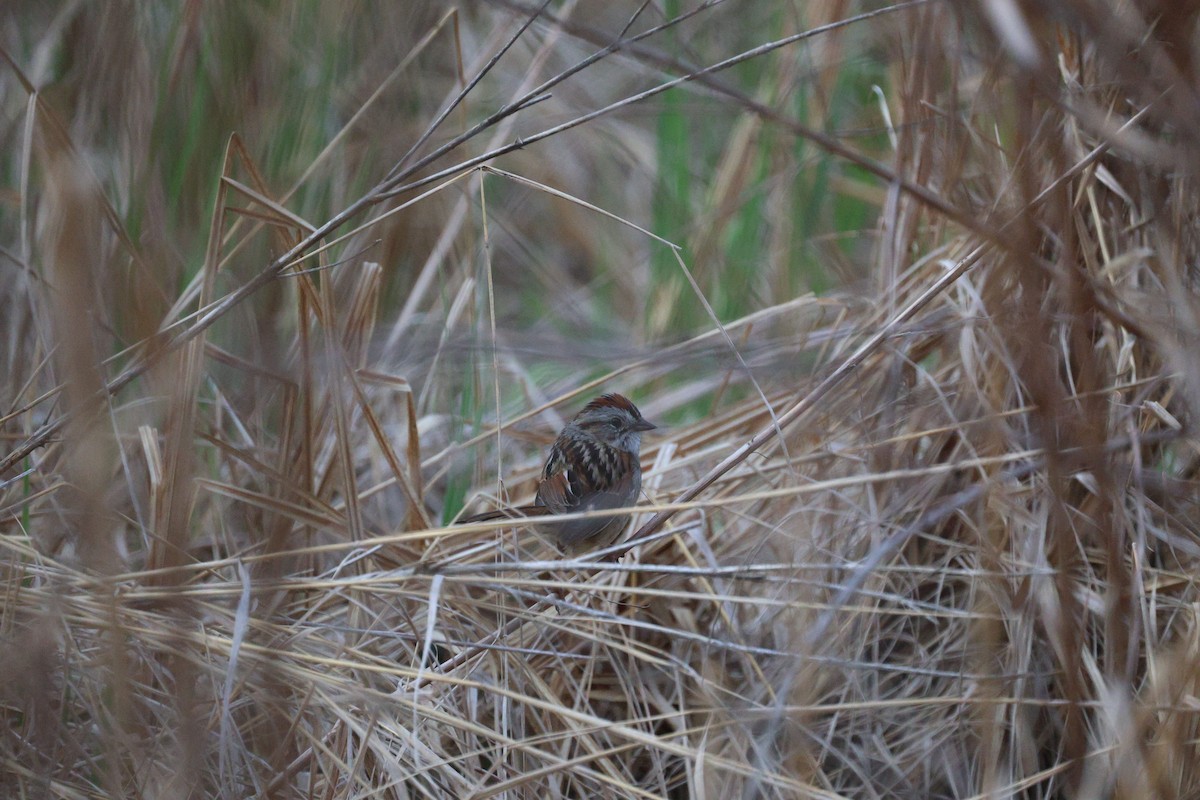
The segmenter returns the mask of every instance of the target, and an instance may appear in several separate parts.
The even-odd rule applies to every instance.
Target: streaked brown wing
[[[563,507],[560,513],[610,510],[630,506],[636,501],[640,485],[640,472],[636,472],[631,461],[633,455],[622,452],[623,458],[618,468],[607,473],[613,480],[607,481],[604,489],[584,491],[580,496],[570,498],[574,501],[570,507]],[[613,539],[628,523],[628,517],[602,517],[600,518],[575,520],[558,523],[555,531],[561,548],[569,551],[587,540],[598,537]]]
[[[554,513],[569,513],[575,509],[578,504],[578,497],[572,492],[569,471],[564,467],[556,472],[545,476],[538,486],[535,503],[546,507]]]

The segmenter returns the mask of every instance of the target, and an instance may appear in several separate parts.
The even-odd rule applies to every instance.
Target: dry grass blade
[[[1200,798],[1200,453],[1193,432],[1200,406],[1199,8],[1160,0],[945,3],[575,2],[369,3],[348,14],[341,6],[17,4],[0,34],[0,320],[0,797],[769,798]],[[548,444],[580,405],[608,390],[628,395],[659,428],[642,444],[643,494],[637,506],[570,516],[629,517],[629,530],[611,547],[566,560],[519,519],[452,525],[476,507],[532,499]]]

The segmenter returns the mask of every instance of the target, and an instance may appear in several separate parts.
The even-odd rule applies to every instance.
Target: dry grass
[[[555,4],[536,22],[521,1],[473,5],[365,3],[349,18],[335,4],[15,7],[5,10],[0,223],[0,697],[0,792],[11,797],[759,798],[1200,797],[1200,454],[1190,433],[1199,400],[1200,119],[1195,4],[1160,0],[913,3],[872,10],[851,3]],[[527,498],[546,446],[564,418],[601,389],[627,392],[666,429],[642,450],[648,476],[633,539],[604,560],[562,561],[527,531],[492,524],[448,525],[464,508]]]

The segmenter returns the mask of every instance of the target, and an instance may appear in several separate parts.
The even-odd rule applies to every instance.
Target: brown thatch
[[[2,27],[0,287],[0,795],[15,797],[761,798],[1200,797],[1200,455],[1191,432],[1200,402],[1199,3],[1158,0],[1000,0],[863,7],[845,2],[531,6],[503,0],[460,8],[439,3],[294,6],[17,5]],[[646,496],[626,544],[604,558],[564,561],[527,529],[504,522],[451,526],[460,511],[529,498],[545,448],[566,415],[603,390],[627,392],[664,430],[643,448]]]

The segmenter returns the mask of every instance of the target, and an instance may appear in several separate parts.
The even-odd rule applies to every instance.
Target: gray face
[[[640,448],[642,432],[655,427],[641,419],[635,418],[627,412],[617,408],[600,408],[591,410],[577,418],[572,424],[585,434],[611,447],[637,454]]]

